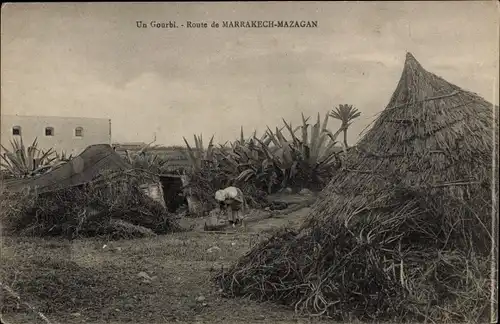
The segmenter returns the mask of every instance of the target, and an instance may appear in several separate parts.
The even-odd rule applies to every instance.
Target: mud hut
[[[330,316],[338,320],[374,320],[467,322],[485,318],[489,306],[492,200],[492,171],[493,130],[499,127],[494,121],[494,106],[476,94],[466,91],[427,71],[408,52],[400,80],[386,108],[380,113],[373,126],[349,154],[342,169],[322,192],[309,217],[298,232],[286,230],[261,243],[229,269],[215,277],[227,296],[245,296],[260,300],[271,300],[295,307],[296,311]]]

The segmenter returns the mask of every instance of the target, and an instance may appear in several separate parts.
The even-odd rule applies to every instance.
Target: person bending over
[[[228,214],[228,220],[230,224],[234,227],[239,223],[243,216],[242,212],[245,205],[244,197],[242,192],[239,188],[233,187],[228,187],[222,190],[218,190],[215,194],[215,198],[218,203],[220,209],[226,210]]]

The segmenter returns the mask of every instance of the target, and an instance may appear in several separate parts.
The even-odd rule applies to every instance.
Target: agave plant
[[[213,142],[214,136],[212,135],[208,145],[207,149],[204,148],[202,135],[194,135],[195,146],[194,148],[190,146],[186,138],[183,138],[186,144],[187,150],[185,154],[190,163],[191,166],[194,172],[200,171],[204,165],[204,164],[208,163],[213,162],[214,158],[214,147]]]
[[[263,137],[257,138],[255,132],[253,138],[246,139],[241,131],[240,140],[232,143],[231,148],[221,151],[221,157],[217,159],[223,163],[228,173],[237,174],[234,180],[241,183],[253,182],[259,187],[265,189],[269,192],[278,186],[281,188],[297,182],[302,177],[301,183],[314,181],[324,183],[338,165],[336,139],[343,129],[341,128],[334,135],[327,129],[329,116],[327,114],[322,124],[318,113],[318,119],[309,132],[308,118],[302,117],[302,125],[295,128],[284,120],[284,126],[273,131],[268,127]],[[289,131],[288,139],[283,132],[285,128]]]
[[[216,158],[218,155],[217,151],[213,144],[214,136],[211,137],[207,148],[204,147],[202,135],[194,135],[194,148],[190,145],[186,138],[183,137],[187,149],[182,151],[189,162],[190,168],[181,177],[184,189],[184,195],[188,203],[189,213],[193,215],[200,215],[202,211],[208,208],[213,201],[213,192],[221,187],[225,181],[218,166]],[[226,150],[229,148],[221,146],[221,151]]]
[[[338,136],[344,129],[343,125],[334,133],[328,130],[328,123],[329,115],[326,114],[322,124],[320,121],[320,116],[318,113],[316,123],[311,128],[310,135],[308,130],[309,126],[308,121],[310,117],[306,118],[302,114],[302,126],[298,127],[301,129],[301,136],[300,140],[295,134],[297,130],[292,130],[292,125],[283,120],[292,138],[293,143],[292,148],[299,151],[305,162],[312,166],[325,166],[335,162],[337,152],[338,152],[336,140]]]
[[[233,144],[230,150],[221,150],[217,151],[217,156],[218,166],[228,178],[237,183],[247,182],[252,182],[259,187],[264,187],[270,192],[275,184],[277,184],[278,175],[277,174],[277,169],[273,161],[272,155],[269,157],[270,152],[261,146],[257,140],[251,138],[244,141],[238,141]],[[262,139],[265,140],[264,136]]]
[[[60,154],[56,152],[55,151],[56,158],[58,161],[65,162],[69,162],[73,157],[73,155],[72,154],[68,155],[67,154],[63,149]]]
[[[277,129],[274,134],[268,129],[268,135],[274,145],[275,150],[270,150],[269,155],[273,155],[275,165],[280,169],[283,176],[283,185],[290,181],[293,181],[299,172],[309,172],[311,176],[315,177],[314,181],[324,182],[327,179],[319,179],[322,177],[328,177],[333,170],[338,166],[337,152],[338,152],[336,139],[342,130],[342,126],[334,135],[328,129],[328,115],[326,115],[322,123],[321,122],[319,113],[317,116],[317,122],[309,129],[310,124],[308,124],[309,118],[302,115],[302,125],[294,128],[291,123],[283,121],[291,139],[290,141],[286,139],[281,130]],[[266,143],[262,143],[264,148]]]
[[[21,137],[19,140],[10,141],[12,150],[7,149],[2,145],[1,147],[4,152],[0,156],[0,165],[7,170],[7,171],[11,176],[19,178],[29,177],[41,173],[45,172],[50,169],[57,158],[54,151],[51,149],[44,151],[38,149],[38,145],[37,138],[35,138],[32,144],[26,148]]]
[[[192,171],[196,173],[206,169],[203,163],[209,161],[211,172],[216,175],[217,182],[221,182],[222,177],[231,183],[252,185],[260,190],[265,190],[270,193],[276,189],[288,186],[308,186],[315,183],[317,188],[323,186],[338,166],[340,161],[337,156],[339,150],[336,139],[348,126],[344,124],[334,133],[328,131],[328,122],[330,115],[326,115],[322,122],[319,113],[315,125],[308,124],[309,119],[302,115],[302,125],[295,127],[283,120],[284,126],[276,127],[274,131],[268,127],[262,136],[258,138],[255,130],[252,137],[244,137],[243,127],[241,128],[239,137],[236,141],[224,144],[217,148],[213,148],[213,136],[210,142],[208,149],[204,149],[201,136],[195,136],[195,148],[191,147],[184,137],[187,146],[188,158],[193,166]],[[288,134],[284,133],[284,129],[288,130]]]
[[[346,151],[348,147],[347,138],[347,131],[353,120],[359,117],[362,114],[358,110],[351,105],[345,104],[340,104],[339,106],[330,112],[329,116],[333,118],[337,119],[341,121],[341,128],[343,131],[343,137],[344,150]]]
[[[242,145],[247,145],[255,141],[255,138],[257,138],[257,130],[254,130],[253,135],[250,137],[246,137],[244,136],[243,127],[241,127],[240,132],[240,139],[231,144],[233,144],[233,145],[237,143],[237,144]],[[262,141],[266,141],[268,145],[270,143],[270,139],[268,137],[267,131],[263,136],[260,137],[261,142]]]
[[[158,174],[162,172],[168,165],[168,159],[162,159],[160,156],[149,151],[156,146],[152,146],[153,141],[143,146],[140,150],[135,152],[131,152],[128,150],[125,151],[125,158],[127,162],[135,168],[140,169],[146,170]]]

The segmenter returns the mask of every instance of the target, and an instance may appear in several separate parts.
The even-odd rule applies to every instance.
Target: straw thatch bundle
[[[296,310],[326,315],[339,319],[385,320],[475,321],[484,316],[489,297],[489,260],[491,237],[492,194],[493,106],[477,95],[464,90],[427,71],[408,53],[400,81],[386,109],[380,114],[373,127],[347,156],[343,170],[334,176],[299,232],[285,231],[262,243],[240,259],[229,271],[221,273],[216,279],[228,296],[247,296],[261,300],[272,300],[293,306]]]

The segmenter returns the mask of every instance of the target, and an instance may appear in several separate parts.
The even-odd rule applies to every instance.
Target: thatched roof
[[[478,199],[478,190],[482,199],[489,194],[491,201],[491,191],[488,184],[492,178],[493,124],[493,105],[476,94],[465,90],[424,69],[411,53],[407,53],[402,75],[388,105],[381,113],[371,129],[365,135],[346,159],[343,170],[333,178],[323,193],[324,199],[318,202],[311,216],[312,223],[325,218],[330,222],[334,219],[341,221],[356,211],[388,207],[391,203],[391,197],[382,197],[389,193],[395,191],[394,187],[403,186],[407,189],[439,195],[443,200],[469,202],[469,206],[480,208],[478,204],[471,204],[472,200]]]

